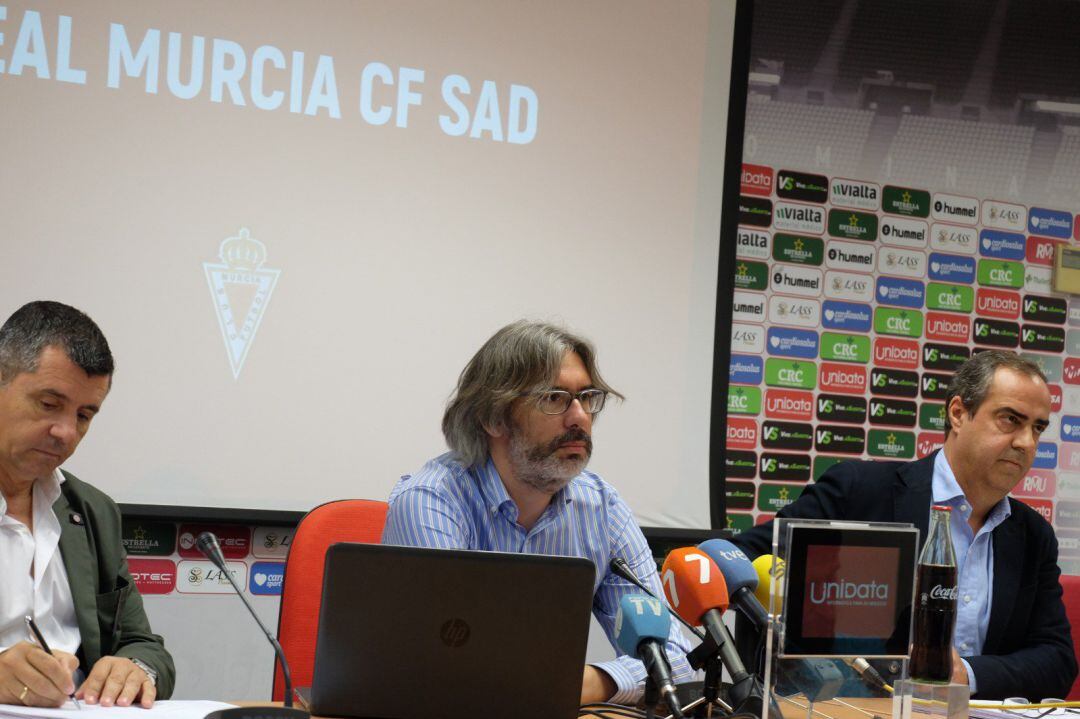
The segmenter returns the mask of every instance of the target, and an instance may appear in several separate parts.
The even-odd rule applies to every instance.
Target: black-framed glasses
[[[607,392],[599,389],[587,389],[574,393],[564,390],[546,390],[522,395],[533,397],[537,408],[543,413],[549,415],[558,415],[564,413],[571,405],[573,400],[577,399],[586,413],[595,415],[602,410],[607,396]]]

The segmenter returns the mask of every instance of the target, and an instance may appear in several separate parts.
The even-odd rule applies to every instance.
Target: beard
[[[512,423],[510,428],[509,445],[509,461],[515,477],[529,486],[541,492],[553,495],[564,487],[583,470],[591,457],[592,443],[589,434],[580,428],[574,428],[546,443],[535,445],[529,445],[518,427]],[[582,442],[586,445],[580,453],[561,458],[557,453],[561,445],[568,442]]]

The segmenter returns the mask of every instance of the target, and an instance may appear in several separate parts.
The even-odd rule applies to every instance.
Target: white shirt
[[[33,533],[21,522],[8,515],[6,500],[0,494],[0,582],[4,588],[0,592],[0,652],[29,638],[24,616],[31,616],[52,649],[75,654],[81,643],[73,599],[63,561],[58,545],[62,526],[51,508],[61,493],[60,484],[66,480],[58,469],[53,474],[34,482],[32,491]]]

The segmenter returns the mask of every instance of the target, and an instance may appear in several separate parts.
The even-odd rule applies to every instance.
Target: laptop
[[[588,559],[477,551],[424,549],[383,545],[338,543],[327,552],[311,691],[299,693],[312,715],[372,719],[572,719],[577,718],[596,568]]]

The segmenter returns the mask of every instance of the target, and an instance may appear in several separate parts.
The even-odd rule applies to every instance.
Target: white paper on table
[[[82,710],[76,708],[73,702],[69,701],[59,708],[42,708],[0,704],[0,717],[23,719],[203,719],[208,713],[221,709],[231,708],[235,705],[214,701],[192,700],[176,700],[156,701],[151,709],[145,709],[138,705],[126,707],[102,707],[81,702]]]

